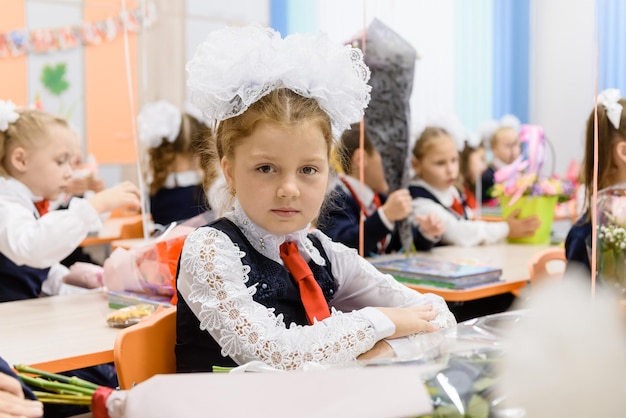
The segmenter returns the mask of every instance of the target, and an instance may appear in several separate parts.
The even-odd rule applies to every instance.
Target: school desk
[[[59,372],[112,362],[114,342],[119,329],[110,328],[106,323],[106,315],[110,312],[105,291],[90,293],[48,297],[19,301],[0,303],[0,355],[10,364],[24,364],[51,372]]]
[[[109,244],[116,240],[130,238],[137,238],[143,236],[143,230],[142,215],[138,214],[116,217],[110,217],[103,221],[103,225],[96,235],[91,235],[85,238],[80,245],[82,247],[94,245]]]
[[[501,243],[497,244],[471,247],[451,246],[444,246],[436,247],[427,252],[419,252],[414,256],[447,261],[482,264],[501,268],[503,272],[499,282],[463,289],[450,289],[424,285],[419,285],[404,283],[409,287],[423,293],[432,293],[442,296],[447,302],[464,302],[516,291],[526,286],[529,279],[528,263],[534,254],[549,247],[549,244],[541,245],[513,244]]]

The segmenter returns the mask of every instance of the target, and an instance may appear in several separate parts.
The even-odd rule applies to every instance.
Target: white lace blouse
[[[360,354],[367,351],[379,340],[395,333],[394,324],[380,311],[374,307],[405,307],[432,303],[439,314],[432,322],[442,328],[454,325],[456,321],[442,298],[432,294],[420,294],[398,283],[390,276],[381,273],[352,249],[331,240],[317,229],[312,232],[321,242],[332,265],[332,273],[339,286],[331,303],[332,316],[310,326],[286,325],[281,314],[275,315],[274,310],[254,301],[252,296],[256,291],[255,286],[245,286],[251,266],[243,265],[241,259],[244,255],[225,233],[210,227],[201,227],[189,235],[182,251],[178,287],[183,298],[199,320],[201,328],[207,330],[222,348],[222,355],[229,356],[239,364],[260,360],[278,369],[297,369],[306,363],[337,364],[352,361]],[[225,216],[237,225],[257,251],[280,264],[279,245],[285,241],[298,241],[301,255],[308,261],[312,260],[319,265],[326,265],[323,258],[307,237],[308,228],[286,236],[271,235],[253,223],[237,203]]]

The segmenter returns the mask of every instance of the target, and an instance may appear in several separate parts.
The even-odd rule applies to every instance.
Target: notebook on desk
[[[498,281],[502,274],[502,269],[488,266],[471,265],[416,257],[409,257],[371,262],[381,272],[390,274],[399,281],[414,284],[420,284],[455,289],[461,289],[485,284]]]

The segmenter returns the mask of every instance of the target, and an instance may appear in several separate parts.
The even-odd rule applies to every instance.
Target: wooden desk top
[[[503,268],[501,282],[465,289],[451,289],[422,285],[406,285],[409,287],[423,293],[434,293],[440,295],[447,301],[456,302],[473,300],[505,293],[520,289],[526,285],[529,279],[528,263],[534,254],[549,247],[549,245],[502,244],[498,244],[472,247],[446,246],[435,247],[431,251],[416,253],[420,257],[448,261],[482,264]]]
[[[20,301],[0,303],[0,355],[10,364],[24,364],[51,372],[66,371],[113,361],[113,347],[118,330],[110,327],[106,323],[106,315],[111,311],[108,307],[106,292],[91,293],[49,297]]]
[[[123,228],[126,226],[142,222],[142,214],[131,215],[118,217],[110,217],[103,221],[103,225],[96,235],[87,236],[80,245],[81,247],[93,245],[108,244],[113,241],[121,239],[123,234]]]

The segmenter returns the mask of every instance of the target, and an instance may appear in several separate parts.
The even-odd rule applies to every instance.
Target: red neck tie
[[[465,216],[465,213],[463,205],[459,200],[455,197],[452,204],[451,209],[456,213],[463,217]]]
[[[330,311],[327,302],[319,285],[315,279],[311,270],[308,265],[299,253],[297,243],[293,242],[284,242],[280,247],[280,255],[286,267],[296,282],[299,288],[301,298],[309,324],[313,324],[315,319],[320,321],[330,316]]]
[[[49,210],[49,204],[50,204],[49,200],[45,199],[43,199],[43,200],[35,202],[34,201],[35,206],[37,209],[40,217],[46,214]]]

